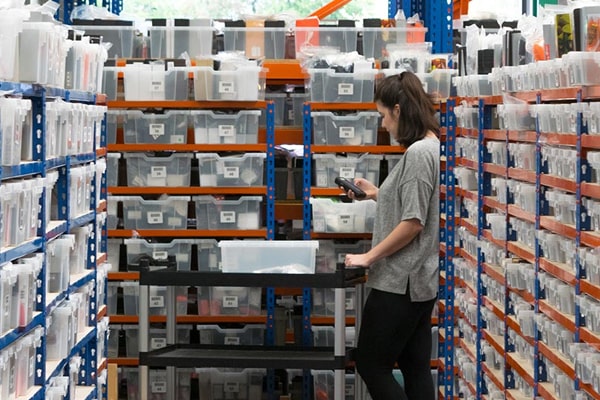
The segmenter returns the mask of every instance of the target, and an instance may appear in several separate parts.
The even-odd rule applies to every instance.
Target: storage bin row
[[[538,274],[540,289],[544,291],[546,301],[558,311],[564,314],[573,315],[575,314],[575,287],[568,284],[546,273]]]
[[[353,154],[348,154],[344,157],[333,154],[313,154],[312,156],[314,163],[314,183],[316,187],[339,187],[335,182],[335,177],[340,177],[352,180],[356,178],[363,178],[374,183],[378,183],[380,176],[380,164],[383,159],[383,155],[361,154],[363,155]]]
[[[310,202],[312,206],[312,225],[314,232],[340,233],[367,233],[372,232],[374,221],[376,203],[372,200],[367,200],[358,202],[346,203],[342,202],[338,199],[328,198],[311,198]]]
[[[36,354],[37,350],[41,345],[42,338],[44,334],[44,327],[38,326],[33,329],[27,334],[9,346],[0,350],[0,397],[4,399],[12,399],[27,395],[28,390],[34,386],[36,374]]]
[[[227,229],[235,230],[256,229],[261,228],[261,203],[264,198],[257,196],[242,196],[238,199],[230,200],[220,200],[212,196],[195,196],[191,198],[184,196],[168,196],[163,199],[155,200],[146,200],[139,196],[112,196],[108,200],[108,229],[116,229],[118,223],[117,212],[117,203],[122,203],[123,213],[123,229],[188,229],[188,204],[191,200],[195,203],[196,229],[220,230]]]
[[[456,76],[452,77],[452,83],[456,88],[456,94],[460,97],[474,97],[489,96],[493,94],[493,89],[489,74],[480,74],[476,75]]]
[[[101,148],[102,125],[108,107],[76,103],[65,102],[58,100],[46,102],[45,136],[46,154],[46,160],[71,155],[88,154],[93,153],[95,148]],[[22,141],[24,145],[31,147],[31,139]],[[23,152],[32,150],[23,147]],[[26,133],[31,136],[31,129]],[[31,160],[22,156],[23,160]]]
[[[240,315],[244,316],[261,314],[261,288],[225,287],[218,287],[178,287],[176,291],[176,306],[178,315],[191,315],[190,311],[195,314],[204,316],[213,315],[219,316],[224,315]],[[113,315],[121,314],[128,315],[138,315],[139,307],[139,282],[114,282],[110,281],[107,288],[107,298],[108,314]],[[166,315],[166,303],[167,287],[150,287],[150,315]]]
[[[38,222],[40,207],[40,199],[45,185],[51,179],[39,178],[34,178],[25,180],[2,182],[0,189],[0,198],[2,222],[0,225],[0,248],[5,248],[19,245],[37,236]]]
[[[282,20],[271,20],[225,21],[225,26],[216,27],[210,19],[153,19],[144,37],[145,45],[149,48],[150,58],[177,58],[186,53],[193,58],[207,57],[219,50],[241,52],[250,58],[282,59],[295,57],[304,47],[323,46],[331,47],[346,52],[359,51],[367,57],[380,59],[386,54],[385,49],[398,44],[423,42],[428,28],[417,26],[380,27],[382,21],[377,21],[376,28],[366,21],[367,26],[358,28],[356,21],[347,21],[351,26],[326,25],[306,27],[298,26],[291,28]],[[138,34],[133,26],[126,21],[100,20],[91,21],[75,20],[78,29],[83,29],[87,34],[103,36],[104,41],[114,43],[108,54],[112,58],[137,58]]]
[[[228,112],[221,112],[209,110],[195,110],[191,111],[171,110],[161,113],[145,113],[140,110],[118,110],[110,109],[107,114],[107,144],[117,143],[117,128],[122,126],[124,143],[128,144],[145,143],[170,144],[188,144],[188,129],[194,129],[194,144],[258,144],[258,122],[260,115],[260,110],[244,110]]]
[[[4,97],[0,97],[0,133],[2,140],[2,145],[1,160],[3,166],[10,166],[20,164],[22,160],[27,161],[33,160],[32,129],[32,105],[31,100],[27,99]]]
[[[69,30],[67,26],[44,20],[40,11],[31,12],[16,8],[9,8],[3,16],[1,26],[0,34],[3,38],[1,50],[3,55],[0,65],[0,80],[15,82],[25,82],[36,83],[53,87],[72,89],[91,92],[98,92],[102,86],[102,67],[107,58],[107,54],[104,46],[93,42],[88,38],[79,38],[67,39]]]
[[[479,148],[477,139],[470,138],[464,137],[456,137],[456,155],[473,161],[478,163],[479,157]]]
[[[46,316],[46,359],[49,361],[57,361],[67,358],[71,349],[84,337],[87,332],[90,320],[90,315],[91,297],[95,288],[93,283],[89,283],[76,292],[69,295],[69,299],[62,302]]]
[[[275,126],[303,126],[303,111],[304,103],[310,101],[310,93],[306,92],[271,92],[267,91],[265,94],[265,101],[274,101],[274,122]],[[266,111],[262,110],[259,121],[259,126],[266,126]]]
[[[98,164],[92,163],[69,168],[68,181],[68,217],[72,219],[88,213],[93,210],[92,198],[92,191],[97,195],[93,200],[97,203],[99,200],[100,190],[94,190],[95,184],[104,173],[107,167],[106,162],[100,161]],[[53,205],[58,205],[58,198],[63,194],[53,189],[51,202],[50,217],[53,220],[60,220],[58,207]],[[63,208],[62,212],[66,211]]]
[[[81,357],[77,356],[68,359],[68,375],[50,378],[47,386],[46,387],[46,400],[62,400],[68,396],[75,398],[78,392],[77,385],[79,378],[79,372],[82,362]]]
[[[0,314],[0,336],[13,330],[19,328],[24,328],[32,321],[34,312],[36,308],[37,283],[42,267],[43,255],[39,253],[16,260],[14,263],[6,263],[0,266],[0,295],[2,299],[2,310]]]

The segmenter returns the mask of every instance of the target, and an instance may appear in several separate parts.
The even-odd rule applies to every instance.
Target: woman
[[[439,246],[439,166],[440,144],[438,139],[439,127],[432,100],[425,92],[418,77],[409,71],[383,79],[378,85],[375,96],[376,106],[382,117],[382,125],[406,150],[404,156],[390,172],[380,188],[362,178],[356,178],[353,182],[367,194],[366,198],[377,201],[372,247],[366,254],[346,254],[345,263],[347,267],[363,266],[370,268],[367,286],[371,289],[365,304],[356,353],[356,369],[366,384],[373,400],[421,399],[433,400],[435,395],[430,370],[431,344],[431,316],[437,297],[439,282],[438,258]],[[403,375],[404,389],[399,385],[391,374],[396,362]],[[349,191],[348,196],[355,199],[353,193]]]

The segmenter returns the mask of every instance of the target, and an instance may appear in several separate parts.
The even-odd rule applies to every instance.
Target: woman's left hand
[[[366,268],[370,267],[371,262],[367,256],[366,252],[365,254],[347,254],[345,257],[345,266],[348,268],[357,268],[361,267]]]

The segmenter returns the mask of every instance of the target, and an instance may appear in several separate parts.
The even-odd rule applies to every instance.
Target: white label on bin
[[[353,179],[355,175],[355,169],[352,167],[341,167],[340,169],[339,176],[346,179]]]
[[[222,304],[223,304],[222,308],[238,308],[238,297],[236,296],[225,296],[224,295]]]
[[[352,96],[354,93],[354,85],[350,83],[342,83],[338,84],[338,95],[345,95]]]
[[[339,218],[339,224],[340,228],[348,228],[352,226],[353,224],[353,217],[350,215],[340,215]]]
[[[232,211],[222,211],[220,214],[220,223],[224,224],[228,224],[235,223],[236,221],[236,212]]]
[[[151,177],[154,178],[166,178],[167,176],[167,170],[166,166],[152,166],[151,169]]]
[[[348,297],[350,298],[346,298],[345,305],[345,309],[348,310],[353,310],[355,309],[354,302],[354,298],[352,297]]]
[[[226,382],[224,383],[224,387],[223,389],[224,393],[239,393],[240,389],[240,386],[238,382]]]
[[[347,398],[352,397],[350,398],[354,398],[354,385],[352,384],[346,384],[345,387],[345,397]]]
[[[165,128],[164,124],[149,124],[149,135],[155,140],[159,138],[160,136],[164,136],[165,134]]]
[[[224,344],[227,345],[239,345],[240,343],[240,338],[238,337],[225,337]]]
[[[150,307],[153,308],[160,308],[164,307],[164,296],[150,296]]]
[[[323,219],[316,219],[318,220],[313,219],[313,228],[315,232],[326,232],[325,227],[325,220]]]
[[[154,381],[152,382],[151,383],[151,392],[154,393],[167,393],[167,385],[166,381]]]
[[[151,91],[156,92],[164,92],[164,81],[162,80],[155,80],[151,82]]]
[[[151,350],[155,350],[163,348],[167,346],[167,342],[166,338],[151,338],[151,341],[150,346]]]
[[[239,168],[237,167],[225,167],[224,170],[224,178],[229,179],[239,179]]]
[[[147,216],[147,220],[148,224],[162,224],[163,222],[163,214],[164,213],[156,211],[158,212],[148,212]]]
[[[182,225],[182,218],[176,217],[169,217],[167,221],[167,224],[171,227],[183,226]]]
[[[325,172],[317,172],[316,179],[316,186],[319,187],[327,187],[328,185],[328,174]]]
[[[233,81],[220,81],[219,84],[218,92],[221,94],[231,94],[235,93],[235,85]]]
[[[176,144],[184,144],[184,135],[172,135],[171,138],[171,143]]]
[[[168,256],[168,252],[166,251],[153,251],[152,256],[155,260],[167,260]]]
[[[236,132],[236,129],[234,125],[219,125],[218,128],[218,135],[221,137],[231,137],[235,136]]]
[[[137,220],[142,219],[142,212],[140,211],[128,211],[127,214],[127,218],[130,219]]]
[[[339,130],[339,137],[343,139],[350,139],[355,137],[355,128],[351,126],[346,126],[348,127],[340,127]]]

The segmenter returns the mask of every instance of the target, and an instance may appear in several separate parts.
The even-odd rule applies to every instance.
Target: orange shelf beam
[[[327,196],[331,197],[336,196],[334,197],[342,196],[344,195],[343,191],[338,188],[327,188],[315,187],[311,187],[311,196]]]
[[[600,135],[583,135],[582,138],[582,147],[587,148],[600,149]]]
[[[540,183],[545,186],[551,187],[574,193],[576,192],[576,186],[577,186],[575,181],[555,176],[541,174],[540,179]]]
[[[163,194],[176,195],[207,195],[211,194],[232,195],[266,195],[266,187],[195,187],[191,186],[185,187],[134,187],[120,186],[118,187],[108,187],[108,193],[115,195],[125,195],[129,194],[134,195],[144,194],[149,195],[159,195]]]
[[[456,192],[457,196],[463,197],[470,200],[476,201],[478,200],[478,196],[477,191],[473,191],[465,190],[461,188],[456,188]]]
[[[311,17],[316,17],[322,20],[346,5],[352,0],[333,0],[318,9],[310,14]]]
[[[510,215],[529,222],[534,223],[535,223],[535,215],[526,211],[515,205],[508,205],[508,214]]]
[[[334,317],[330,316],[315,316],[311,317],[311,324],[316,325],[333,325],[334,323]],[[346,317],[346,325],[349,326],[354,326],[356,321],[355,317]]]
[[[600,184],[589,183],[587,182],[582,182],[581,185],[581,192],[583,196],[590,197],[596,199],[600,199]]]
[[[598,350],[600,350],[600,335],[596,334],[593,332],[584,327],[580,327],[580,339],[581,339],[587,343],[594,347]]]
[[[303,143],[303,129],[296,127],[275,127],[275,145],[293,144],[302,145]]]
[[[478,136],[478,130],[473,128],[471,128],[457,127],[457,136],[459,136],[471,138],[477,138]]]
[[[576,285],[576,277],[573,272],[568,270],[571,266],[564,264],[559,264],[552,262],[545,258],[540,258],[539,263],[541,268],[552,275],[571,285]]]
[[[265,109],[268,102],[264,101],[197,101],[193,100],[173,101],[135,101],[111,100],[106,103],[109,108],[146,108],[159,109],[163,108],[170,109]]]
[[[484,163],[484,171],[496,175],[506,177],[507,175],[507,170],[505,166],[497,165],[496,164]]]
[[[581,279],[580,282],[580,289],[582,293],[585,293],[590,295],[597,299],[600,299],[600,287],[591,283],[585,279]]]
[[[529,247],[524,246],[518,242],[507,242],[507,248],[509,252],[514,254],[519,257],[533,264],[535,263],[535,256],[532,249],[528,248]]]
[[[507,204],[502,203],[498,201],[495,197],[491,197],[488,196],[484,197],[484,204],[489,207],[499,210],[505,211],[507,208]]]
[[[497,268],[490,265],[484,262],[483,266],[483,270],[485,274],[489,276],[499,283],[503,286],[505,286],[505,279],[503,273]]]
[[[107,148],[105,147],[101,148],[98,148],[96,151],[96,157],[105,157],[107,153]]]
[[[581,389],[591,396],[592,398],[596,400],[600,400],[600,394],[596,392],[591,384],[587,384],[583,383],[580,382],[580,389]]]
[[[223,152],[228,151],[251,152],[267,152],[267,144],[181,144],[108,144],[108,150],[112,152],[137,152],[160,151],[191,152]]]
[[[510,178],[531,183],[535,183],[536,179],[536,175],[534,171],[531,171],[513,168],[509,168],[508,173],[508,175]]]
[[[96,104],[99,105],[105,105],[107,101],[107,97],[106,94],[103,94],[99,93],[97,94],[96,95]]]
[[[581,232],[581,243],[589,247],[600,247],[600,237],[597,233],[589,232]]]
[[[509,141],[515,141],[526,142],[535,143],[536,141],[536,132],[534,131],[514,131],[510,130],[512,131],[508,131],[508,137]]]
[[[503,381],[498,377],[499,371],[494,370],[490,368],[484,363],[482,366],[484,374],[488,377],[490,378],[490,379],[497,388],[500,389],[504,387]]]
[[[471,233],[475,235],[477,235],[477,227],[472,223],[468,220],[464,218],[460,218],[458,221],[460,226],[464,227]]]
[[[252,237],[256,238],[261,237],[266,237],[266,229],[250,230],[196,230],[192,229],[184,230],[118,230],[108,230],[108,237],[117,238],[146,237],[175,237],[179,238],[192,237]]]
[[[98,313],[97,316],[97,321],[99,321],[107,315],[107,306],[105,305],[104,304]]]
[[[483,236],[487,241],[491,242],[497,246],[501,248],[504,248],[506,243],[504,240],[500,240],[492,236],[492,231],[488,229],[484,229],[486,230],[483,230]]]
[[[325,111],[329,110],[333,111],[354,110],[362,111],[367,110],[376,110],[376,106],[375,103],[329,103],[311,102],[311,111]]]
[[[574,333],[575,331],[575,323],[574,316],[566,315],[562,313],[557,311],[552,307],[544,300],[539,300],[539,310],[548,316],[555,321],[561,324],[565,328]]]
[[[483,330],[483,336],[488,343],[500,354],[503,354],[505,350],[504,349],[504,345],[499,342],[496,337],[486,330]]]
[[[120,366],[138,366],[139,364],[139,359],[137,358],[112,358],[108,359],[108,364],[116,364]]]
[[[547,345],[541,341],[538,341],[538,345],[541,353],[555,365],[563,371],[571,379],[575,379],[575,373],[574,366],[565,358],[561,356],[559,352],[551,348]]]
[[[534,384],[532,374],[525,370],[521,361],[521,359],[516,357],[516,353],[506,353],[506,358],[510,367],[514,370],[526,381],[528,385],[533,387]]]
[[[541,133],[541,138],[543,143],[549,145],[557,145],[576,146],[577,142],[577,136],[574,134],[569,134],[547,133]]]
[[[299,202],[284,202],[276,201],[275,206],[275,219],[298,220],[303,220],[303,204]]]
[[[461,157],[457,157],[456,162],[457,165],[467,167],[471,169],[477,170],[478,167],[476,162],[473,160],[468,159]]]
[[[576,227],[564,224],[563,224],[555,220],[555,218],[550,216],[540,216],[540,223],[541,227],[549,230],[560,235],[568,237],[575,240],[576,234]]]
[[[109,272],[108,275],[108,280],[111,281],[116,281],[135,280],[139,280],[139,272]]]
[[[96,261],[96,265],[100,265],[106,262],[107,260],[107,254],[105,253],[101,253],[98,257]]]
[[[108,366],[108,359],[103,359],[103,360],[99,366],[98,365],[97,371],[99,375],[104,369],[106,369]]]
[[[494,302],[486,296],[484,296],[483,299],[483,304],[491,311],[501,320],[503,320],[505,316],[505,315],[502,309]]]
[[[484,138],[488,140],[490,140],[505,141],[507,137],[507,131],[505,130],[493,129],[485,129],[484,132]]]

